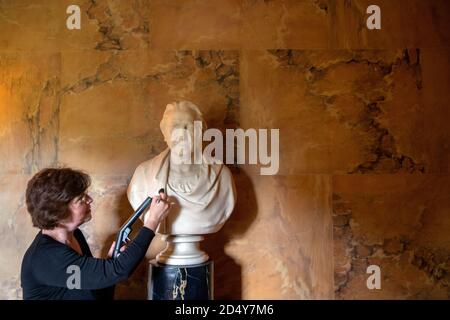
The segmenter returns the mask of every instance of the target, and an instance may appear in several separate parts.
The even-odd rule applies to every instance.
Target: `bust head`
[[[172,155],[175,156],[182,157],[193,153],[194,135],[194,121],[200,121],[203,123],[202,127],[204,128],[204,120],[202,114],[196,105],[188,101],[182,101],[178,102],[174,102],[167,105],[162,119],[160,123],[160,128],[166,142],[171,151]]]

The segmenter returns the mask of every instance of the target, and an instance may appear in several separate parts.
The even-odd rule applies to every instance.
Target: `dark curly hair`
[[[28,211],[31,215],[33,226],[43,229],[54,229],[60,221],[68,217],[70,213],[68,207],[71,200],[83,194],[91,184],[91,179],[86,173],[68,168],[46,168],[34,175],[32,179],[28,182],[26,192],[26,203]]]

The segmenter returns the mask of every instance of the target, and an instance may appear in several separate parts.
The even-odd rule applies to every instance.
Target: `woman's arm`
[[[145,255],[148,248],[154,236],[154,232],[150,229],[144,226],[141,229],[135,239],[130,242],[125,250],[115,259],[101,259],[79,255],[77,252],[64,245],[56,243],[48,243],[41,245],[34,255],[32,265],[34,277],[41,283],[45,285],[51,286],[72,288],[76,282],[74,277],[79,276],[80,289],[88,289],[86,290],[106,288],[113,285],[128,278]]]

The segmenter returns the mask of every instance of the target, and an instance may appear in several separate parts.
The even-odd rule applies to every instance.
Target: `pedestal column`
[[[148,300],[214,300],[214,285],[213,281],[214,277],[213,273],[214,269],[213,261],[209,260],[203,263],[192,265],[172,265],[162,264],[153,259],[149,264],[148,291]]]

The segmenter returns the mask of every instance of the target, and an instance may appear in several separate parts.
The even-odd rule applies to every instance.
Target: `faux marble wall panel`
[[[152,47],[165,48],[194,48],[198,49],[223,48],[267,49],[271,48],[288,49],[324,49],[347,48],[369,48],[373,49],[407,47],[431,47],[440,46],[450,40],[447,31],[450,26],[450,4],[444,0],[431,1],[411,0],[383,0],[374,2],[367,0],[245,0],[205,1],[159,0],[150,2],[150,42]],[[366,8],[372,4],[377,4],[382,9],[382,31],[371,31],[366,28]]]
[[[417,49],[395,50],[283,50],[245,51],[242,56],[241,89],[241,125],[245,128],[257,127],[280,128],[280,173],[287,174],[320,173],[334,174],[375,173],[448,173],[449,134],[445,124],[449,117],[446,94],[449,83],[450,66],[448,50]]]
[[[335,279],[336,299],[450,299],[450,252],[449,248],[450,238],[448,231],[450,227],[449,202],[449,175],[413,175],[397,174],[395,175],[360,175],[334,176],[333,181],[333,208]],[[366,269],[368,265],[378,265],[381,269],[381,290],[367,290],[365,282],[367,278]]]
[[[99,1],[87,0],[81,1],[59,0],[27,0],[25,1],[2,1],[0,19],[0,45],[2,50],[47,51],[99,50],[99,51],[112,50],[141,49],[149,47],[148,6],[148,1]],[[65,26],[67,17],[66,8],[74,4],[79,5],[81,10],[81,30],[68,30]]]
[[[379,0],[375,2],[382,9],[382,30],[369,30],[365,27],[367,17],[366,8],[373,3],[368,0],[198,0],[189,1],[177,0],[133,0],[129,1],[113,0],[80,0],[75,2],[68,0],[27,0],[23,1],[3,1],[0,17],[0,46],[5,50],[37,50],[41,51],[92,50],[167,49],[200,49],[231,50],[240,48],[251,49],[331,49],[368,48],[372,49],[429,47],[438,47],[449,42],[448,32],[450,21],[450,4],[445,0]],[[64,26],[66,17],[65,10],[70,4],[78,4],[81,9],[82,31],[67,30]]]

